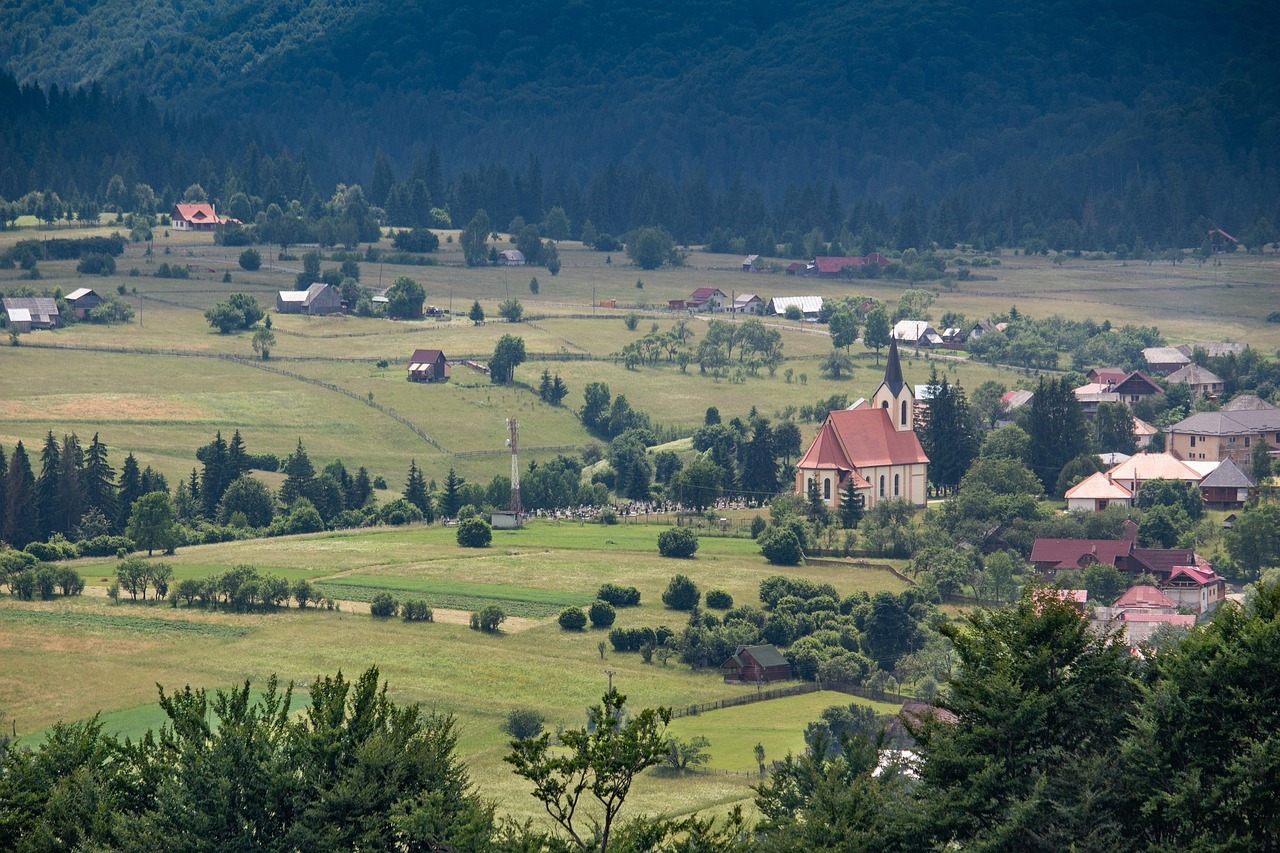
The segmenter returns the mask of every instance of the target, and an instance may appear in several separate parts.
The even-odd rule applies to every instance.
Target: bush
[[[698,548],[697,536],[691,528],[677,527],[662,531],[658,537],[658,549],[660,554],[665,557],[678,558],[691,558]]]
[[[89,253],[82,256],[77,266],[77,272],[88,275],[99,275],[103,276],[114,275],[116,271],[116,263],[114,257],[107,254]]]
[[[610,507],[604,507],[599,514],[599,522],[604,525],[616,525],[618,522],[617,512]]]
[[[728,592],[720,589],[711,590],[706,593],[706,607],[721,610],[730,610],[733,606],[733,598]]]
[[[558,619],[561,629],[568,631],[579,631],[583,629],[587,622],[587,616],[580,608],[574,607],[568,607],[561,612]]]
[[[492,538],[492,530],[489,524],[482,519],[476,518],[470,518],[461,522],[457,527],[456,540],[459,546],[471,548],[484,548],[490,545]]]
[[[241,253],[239,257],[239,264],[241,268],[247,271],[257,271],[261,266],[261,254],[255,249],[250,248]]]
[[[597,594],[597,598],[611,604],[615,607],[630,607],[639,605],[641,598],[639,590],[634,587],[625,587],[611,583],[606,583],[601,586]]]
[[[590,606],[588,613],[593,628],[604,629],[612,626],[616,618],[616,612],[613,606],[607,602],[602,600],[598,600]]]
[[[685,575],[677,574],[672,578],[662,596],[663,603],[669,608],[677,610],[691,610],[697,607],[701,598],[701,593],[695,583]]]
[[[761,551],[768,561],[776,565],[797,565],[802,562],[804,556],[799,540],[794,531],[787,527],[775,527],[760,538]]]
[[[31,542],[23,550],[42,562],[54,562],[66,559],[74,559],[80,555],[79,550],[74,544],[61,539],[61,541],[39,542]]]
[[[519,708],[511,710],[502,726],[502,730],[511,737],[518,740],[524,740],[536,737],[542,733],[545,723],[545,719],[541,713],[529,708]]]
[[[767,525],[764,519],[761,515],[757,514],[751,521],[750,531],[752,539],[758,539],[761,533],[765,531]]]
[[[127,553],[135,550],[133,541],[123,536],[111,536],[103,535],[80,541],[78,545],[81,556],[94,556],[101,557],[114,555],[122,549]]]
[[[472,629],[490,633],[498,633],[500,624],[507,618],[504,611],[496,605],[489,605],[480,610],[471,612],[470,626]]]
[[[399,610],[399,602],[389,593],[383,592],[375,595],[371,603],[370,608],[371,615],[377,618],[388,618],[396,616]]]
[[[413,600],[405,602],[401,609],[401,614],[404,621],[409,622],[420,621],[433,622],[433,610],[429,606],[425,600]]]

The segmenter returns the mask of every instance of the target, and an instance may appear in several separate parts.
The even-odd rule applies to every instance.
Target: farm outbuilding
[[[419,382],[426,382],[447,381],[451,374],[451,368],[443,351],[438,349],[417,349],[413,354],[408,365],[408,381]]]
[[[773,644],[751,646],[739,645],[736,651],[721,667],[725,683],[739,682],[756,684],[789,679],[791,675],[791,665],[778,651]]]
[[[341,294],[337,289],[326,283],[316,282],[304,291],[279,291],[277,298],[277,313],[294,313],[312,315],[322,315],[340,313],[342,309]]]
[[[77,318],[83,320],[89,311],[103,303],[104,299],[93,290],[88,288],[80,288],[67,295],[65,300],[69,307],[73,309]]]
[[[29,314],[26,321],[29,325],[27,329],[51,329],[60,327],[64,324],[56,301],[50,297],[12,297],[3,299],[3,308],[13,323],[15,310],[20,312],[24,310]]]

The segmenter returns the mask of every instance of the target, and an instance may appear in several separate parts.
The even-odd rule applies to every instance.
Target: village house
[[[1163,393],[1163,389],[1140,372],[1127,373],[1116,381],[1115,373],[1110,368],[1092,371],[1089,383],[1074,389],[1074,393],[1087,419],[1096,416],[1098,404],[1105,402],[1123,402],[1130,408],[1145,397]],[[1097,376],[1099,381],[1093,380],[1093,375]]]
[[[503,266],[522,266],[526,265],[526,258],[520,250],[516,249],[509,249],[498,253],[498,265]]]
[[[1037,538],[1033,544],[1030,560],[1037,572],[1050,582],[1061,570],[1082,570],[1096,564],[1111,565],[1133,578],[1146,574],[1154,576],[1162,586],[1169,578],[1177,566],[1189,566],[1212,571],[1212,566],[1191,549],[1177,548],[1141,548],[1137,546],[1137,524],[1127,520],[1123,525],[1121,538],[1116,540],[1100,539],[1059,539]]]
[[[1190,363],[1190,349],[1184,345],[1176,347],[1170,347],[1166,346],[1145,348],[1142,352],[1148,367],[1154,373],[1165,375],[1170,374]]]
[[[341,313],[343,307],[340,293],[337,288],[322,282],[316,282],[304,291],[278,291],[276,309],[278,313],[287,314],[325,315]]]
[[[757,684],[785,680],[791,678],[791,667],[787,659],[780,654],[774,645],[739,645],[732,656],[721,665],[724,683],[746,683]]]
[[[1256,493],[1256,484],[1250,475],[1238,466],[1233,459],[1229,458],[1217,464],[1213,471],[1203,478],[1199,484],[1202,499],[1206,505],[1216,509],[1239,508]]]
[[[1157,479],[1176,480],[1198,485],[1205,475],[1179,459],[1170,453],[1152,453],[1143,451],[1134,455],[1107,471],[1106,476],[1112,481],[1119,484],[1136,495],[1144,482]]]
[[[85,319],[88,312],[102,304],[104,300],[94,290],[87,288],[81,288],[71,292],[64,298],[69,308],[73,309],[76,317],[81,320]]]
[[[742,294],[734,297],[730,310],[732,314],[757,316],[764,313],[766,303],[762,298],[754,294]]]
[[[426,382],[447,381],[451,374],[451,367],[443,351],[439,349],[416,349],[410,359],[407,370],[407,380],[413,382]]]
[[[761,256],[757,254],[753,254],[746,257],[742,263],[742,271],[753,273],[765,272],[767,269],[764,265]]]
[[[716,287],[699,287],[692,292],[688,298],[684,300],[683,307],[691,311],[715,313],[723,311],[728,299],[727,295]]]
[[[1193,364],[1188,364],[1168,376],[1166,381],[1170,384],[1184,384],[1190,386],[1193,396],[1215,399],[1224,392],[1224,380],[1206,368]]]
[[[1221,461],[1230,458],[1243,467],[1248,467],[1255,443],[1264,442],[1273,458],[1280,454],[1280,411],[1273,407],[1268,409],[1237,410],[1196,413],[1166,428],[1168,450],[1182,460]]]
[[[816,269],[813,265],[802,262],[793,262],[785,268],[785,275],[798,276],[811,275],[816,273]]]
[[[823,300],[822,296],[793,296],[789,297],[775,297],[769,300],[767,312],[775,316],[785,316],[789,307],[794,306],[798,308],[806,319],[816,319],[822,310]]]
[[[926,348],[939,347],[943,345],[943,339],[938,333],[927,321],[917,320],[901,320],[893,327],[891,335],[894,339],[916,348]]]
[[[170,213],[171,229],[179,231],[212,231],[225,221],[216,214],[214,205],[206,203],[180,203],[174,205]]]
[[[1213,610],[1225,599],[1226,591],[1225,581],[1210,568],[1203,566],[1178,566],[1173,568],[1167,580],[1162,583],[1161,589],[1178,607],[1192,610],[1197,613],[1204,613]]]
[[[904,382],[896,342],[891,340],[884,379],[869,402],[865,401],[858,408],[831,412],[797,467],[795,490],[801,498],[807,497],[810,483],[816,483],[824,504],[833,508],[839,505],[842,490],[848,482],[864,495],[866,509],[871,509],[881,500],[902,499],[918,507],[925,507],[928,459],[914,430],[915,402],[911,387]]]
[[[815,258],[813,265],[816,276],[824,278],[835,278],[841,276],[846,269],[856,269],[873,263],[883,268],[889,265],[889,260],[882,255],[874,252],[864,257],[854,256],[823,256]]]
[[[1094,624],[1098,629],[1110,631],[1123,629],[1126,644],[1135,649],[1148,642],[1160,626],[1167,625],[1183,628],[1191,628],[1197,619],[1194,615],[1178,614],[1178,604],[1157,587],[1147,585],[1133,586],[1124,593],[1110,607],[1100,606],[1095,607],[1093,613]]]
[[[1007,328],[1007,323],[997,323],[989,319],[984,319],[976,322],[966,339],[973,341],[992,331],[1002,331]]]
[[[1097,472],[1066,491],[1065,496],[1068,510],[1102,511],[1113,505],[1132,506],[1133,492],[1121,484],[1115,482],[1105,473]]]
[[[18,331],[24,331],[60,328],[64,323],[55,299],[49,297],[5,297],[2,304],[11,327]]]

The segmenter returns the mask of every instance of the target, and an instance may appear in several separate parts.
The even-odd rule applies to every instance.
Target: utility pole
[[[519,468],[517,452],[518,434],[518,422],[513,418],[509,418],[506,422],[509,432],[507,443],[511,451],[511,487],[510,510],[516,517],[516,523],[519,524],[519,519],[522,512],[519,481]]]

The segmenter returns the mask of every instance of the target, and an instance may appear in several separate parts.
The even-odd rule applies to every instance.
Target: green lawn
[[[764,745],[767,763],[804,750],[804,731],[808,723],[820,718],[822,711],[829,707],[856,704],[872,707],[880,715],[895,715],[901,708],[897,704],[868,700],[833,691],[820,691],[721,709],[672,720],[668,732],[685,741],[700,735],[708,739],[709,768],[750,773],[758,770],[753,749],[757,743]],[[729,687],[739,693],[752,691],[750,687]]]

